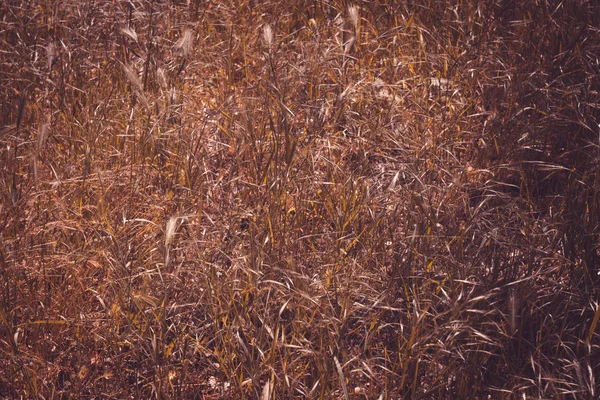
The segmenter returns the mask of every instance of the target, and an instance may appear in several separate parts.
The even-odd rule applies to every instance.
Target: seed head
[[[263,40],[269,52],[270,52],[273,46],[274,40],[274,36],[272,28],[269,24],[266,24],[263,28]]]
[[[191,53],[192,47],[192,31],[189,29],[185,29],[181,37],[177,42],[175,46],[176,48],[180,50],[183,56],[186,57]]]
[[[167,248],[170,244],[174,235],[175,234],[178,217],[174,216],[172,216],[167,223],[166,227],[165,236],[165,245]]]
[[[349,19],[353,26],[356,33],[358,31],[358,27],[359,17],[358,7],[355,5],[350,5],[348,8],[348,13]]]

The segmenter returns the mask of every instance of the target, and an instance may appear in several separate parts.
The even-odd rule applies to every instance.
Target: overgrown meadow
[[[169,398],[182,399],[592,399],[600,395],[600,9],[596,1],[452,1],[314,0],[308,1],[160,0],[4,0],[0,12],[0,398],[81,399]]]

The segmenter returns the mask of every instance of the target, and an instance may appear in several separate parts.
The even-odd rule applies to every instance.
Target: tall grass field
[[[401,0],[5,0],[0,3],[0,399],[416,399],[597,399],[600,395],[600,3],[590,0],[472,1]]]

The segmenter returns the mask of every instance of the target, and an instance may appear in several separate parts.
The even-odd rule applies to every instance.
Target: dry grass
[[[592,1],[487,2],[287,1],[8,1],[0,3],[0,163],[0,398],[261,398],[378,399],[593,398],[599,396],[600,354],[598,330],[600,279],[600,63],[600,8]]]

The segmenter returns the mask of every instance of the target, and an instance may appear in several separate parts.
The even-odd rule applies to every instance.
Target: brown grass
[[[0,398],[261,398],[376,399],[593,398],[599,396],[600,352],[598,331],[600,280],[600,63],[600,8],[592,1],[487,2],[289,1],[5,1],[0,4]]]

